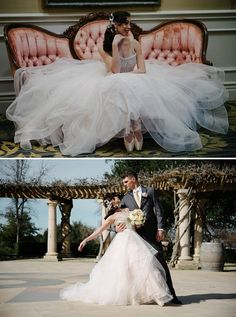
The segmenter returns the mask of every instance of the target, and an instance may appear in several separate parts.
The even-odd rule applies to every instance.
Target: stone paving
[[[236,317],[236,266],[226,266],[225,272],[213,272],[189,270],[171,270],[175,288],[179,297],[183,302],[184,306],[170,306],[160,307],[156,305],[126,306],[104,306],[87,304],[79,302],[68,302],[60,300],[59,295],[59,290],[64,287],[77,281],[87,281],[90,272],[96,261],[92,259],[71,259],[59,262],[46,262],[42,259],[36,259],[32,260],[26,260],[4,261],[0,262],[0,317],[63,317],[67,316],[72,317],[91,317],[95,316],[108,317],[155,317],[168,317],[172,315],[175,317],[190,317],[194,316],[209,317]]]

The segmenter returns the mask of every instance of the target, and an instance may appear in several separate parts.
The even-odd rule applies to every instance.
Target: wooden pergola
[[[206,164],[204,169],[202,166],[190,166],[171,169],[150,175],[140,175],[140,182],[144,185],[156,188],[159,191],[166,191],[174,193],[175,205],[174,215],[175,214],[177,228],[176,233],[176,242],[172,258],[172,262],[180,266],[194,259],[196,264],[199,260],[201,243],[202,243],[202,218],[197,214],[195,215],[194,234],[194,252],[193,257],[190,253],[190,231],[189,226],[193,197],[204,198],[206,194],[213,191],[236,192],[236,170],[234,166],[219,168]],[[73,199],[97,199],[101,205],[102,213],[102,220],[107,212],[103,203],[103,198],[109,193],[125,193],[125,189],[119,180],[114,179],[97,183],[91,182],[83,182],[73,185],[60,182],[44,185],[33,184],[0,182],[0,197],[11,198],[38,199],[48,199],[48,248],[45,257],[46,260],[58,260],[59,257],[56,248],[57,243],[56,238],[56,209],[58,205],[62,216],[62,247],[61,257],[65,257],[70,256],[70,216],[73,205]],[[107,232],[103,234],[102,245],[100,249],[100,255],[110,234]]]

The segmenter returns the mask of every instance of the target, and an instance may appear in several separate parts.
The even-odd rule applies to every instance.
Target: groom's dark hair
[[[134,177],[137,181],[138,179],[138,175],[135,171],[129,170],[127,170],[123,172],[121,176],[122,180],[123,179],[126,177]]]

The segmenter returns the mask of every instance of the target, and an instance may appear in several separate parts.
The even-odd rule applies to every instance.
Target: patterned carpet
[[[236,101],[233,102],[228,102],[226,106],[229,114],[230,129],[227,135],[222,135],[210,132],[204,129],[199,130],[203,146],[202,150],[191,152],[171,153],[167,152],[156,144],[149,136],[145,137],[143,150],[139,152],[135,151],[130,154],[127,153],[123,145],[123,139],[115,139],[103,146],[97,149],[94,153],[76,156],[79,157],[115,157],[120,158],[145,157],[149,158],[158,157],[166,158],[171,157],[236,157]],[[59,149],[51,146],[47,146],[43,147],[38,145],[38,143],[33,144],[32,151],[27,152],[19,148],[19,144],[14,144],[13,140],[14,136],[14,127],[13,123],[7,120],[4,114],[0,114],[0,157],[8,158],[19,157],[38,158],[43,157],[47,158],[54,157],[60,158],[65,157],[60,153]]]

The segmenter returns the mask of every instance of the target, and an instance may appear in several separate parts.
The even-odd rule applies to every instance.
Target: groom
[[[146,220],[144,225],[138,229],[137,228],[137,233],[144,239],[152,245],[157,251],[156,257],[162,265],[166,272],[166,276],[167,284],[173,297],[171,303],[176,305],[182,305],[181,301],[176,296],[168,266],[163,256],[163,252],[162,247],[161,240],[163,240],[165,235],[164,222],[162,212],[157,193],[153,188],[141,186],[139,183],[137,173],[130,171],[126,171],[122,177],[124,186],[130,190],[123,198],[121,202],[121,208],[127,208],[131,211],[135,209],[142,209],[146,216]],[[125,228],[125,224],[120,224],[115,227],[117,232],[123,231]]]

